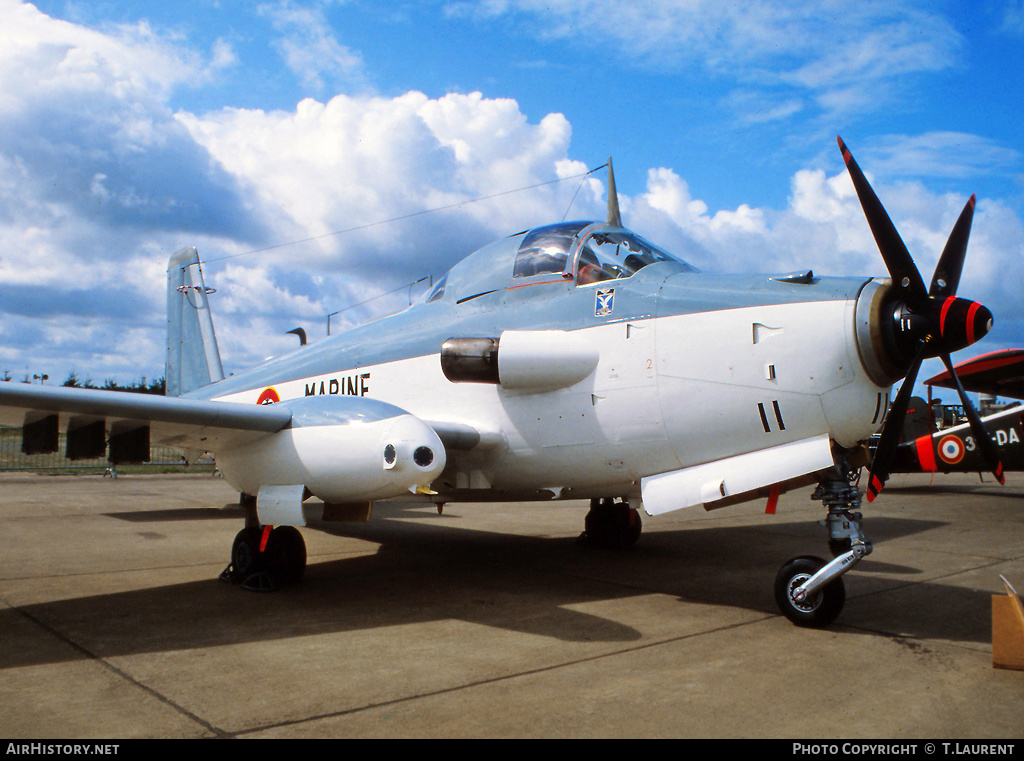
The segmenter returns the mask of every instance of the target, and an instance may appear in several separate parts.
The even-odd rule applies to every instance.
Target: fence
[[[88,469],[104,471],[111,467],[106,457],[83,460],[69,460],[64,456],[65,446],[65,434],[60,434],[60,446],[56,453],[26,455],[21,451],[22,441],[21,428],[0,428],[0,471],[23,470],[77,470]],[[150,463],[135,465],[119,465],[118,470],[125,470],[139,468],[143,470],[167,468],[173,466],[184,466],[183,455],[178,451],[165,446],[151,446],[150,451]],[[212,461],[202,457],[196,465],[212,467]]]

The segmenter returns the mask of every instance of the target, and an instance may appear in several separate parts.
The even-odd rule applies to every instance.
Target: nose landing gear
[[[775,582],[775,599],[783,614],[796,625],[811,628],[822,628],[830,624],[839,614],[845,602],[845,587],[840,577],[816,589],[809,594],[805,591],[798,593],[806,584],[820,572],[825,565],[825,561],[815,556],[801,556],[790,560],[780,569]]]
[[[775,599],[781,611],[790,621],[799,626],[813,628],[822,628],[829,625],[837,618],[845,603],[845,586],[841,577],[872,551],[871,543],[864,536],[861,525],[862,515],[858,510],[862,496],[856,484],[858,469],[851,468],[844,457],[833,470],[828,472],[812,495],[812,499],[821,500],[828,510],[824,524],[829,530],[829,546],[835,558],[828,562],[813,556],[801,556],[790,560],[780,569],[775,582]]]

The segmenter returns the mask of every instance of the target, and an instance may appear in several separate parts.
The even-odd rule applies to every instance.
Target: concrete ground
[[[272,593],[248,592],[217,580],[242,521],[231,487],[211,475],[133,476],[44,476],[0,473],[0,736],[11,738],[364,737],[737,737],[823,739],[910,738],[1021,738],[1024,734],[1024,673],[991,667],[991,594],[1003,591],[999,574],[1024,589],[1024,474],[1011,473],[1005,487],[967,475],[896,476],[877,502],[862,507],[875,552],[846,577],[847,604],[836,623],[826,630],[797,629],[778,613],[771,590],[778,567],[797,554],[827,555],[822,508],[804,489],[783,496],[773,517],[758,502],[708,513],[698,509],[646,519],[641,541],[626,553],[577,546],[586,504],[449,504],[440,516],[431,508],[380,509],[368,524],[343,524],[339,537],[304,529],[310,564],[300,586]]]

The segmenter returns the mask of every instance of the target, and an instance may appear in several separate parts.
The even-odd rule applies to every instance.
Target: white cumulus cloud
[[[225,108],[209,111],[171,110],[170,95],[226,67],[244,65],[225,42],[199,53],[140,24],[101,32],[49,18],[31,6],[0,0],[5,22],[0,37],[0,263],[0,369],[16,377],[44,370],[57,380],[73,369],[82,377],[131,379],[163,373],[164,271],[169,254],[189,244],[199,247],[209,284],[219,290],[212,304],[226,364],[233,370],[295,346],[285,331],[301,324],[316,339],[328,313],[428,275],[438,276],[475,247],[525,228],[569,218],[604,218],[604,176],[581,177],[586,168],[571,156],[572,125],[562,114],[528,115],[517,101],[473,92],[431,97],[416,90],[393,96],[346,94],[306,99],[285,109]],[[790,203],[781,210],[745,205],[715,211],[671,166],[650,168],[643,190],[620,197],[625,224],[706,270],[885,275],[849,179],[839,169],[798,168],[790,180]],[[999,320],[1018,320],[1022,229],[1020,218],[1000,199],[980,198],[962,292],[987,302]],[[927,280],[966,197],[935,193],[894,169],[900,152],[894,149],[875,169],[884,180],[877,189]],[[322,81],[358,70],[358,54],[334,47],[316,17],[299,18],[285,2],[272,6],[283,35],[324,33],[328,67],[308,72]],[[929,143],[928,164],[938,168],[955,143],[961,163],[985,166],[1005,155],[988,143],[963,135]],[[657,10],[641,3],[632,11],[616,5],[621,41]],[[700,4],[666,6],[667,33],[684,34],[678,20],[694,13],[723,14]],[[753,16],[740,14],[721,18],[759,44]],[[574,23],[585,6],[564,2],[553,5],[556,21]],[[706,25],[685,34],[714,35]],[[894,142],[913,148],[912,135]]]

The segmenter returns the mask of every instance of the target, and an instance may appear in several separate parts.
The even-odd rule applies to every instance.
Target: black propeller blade
[[[866,493],[868,501],[873,501],[883,487],[889,475],[888,468],[897,447],[901,442],[901,436],[903,421],[906,415],[914,384],[923,358],[924,350],[923,345],[919,350],[892,405],[887,413],[881,437],[873,455]]]
[[[838,143],[869,225],[885,264],[892,278],[893,284],[900,292],[900,300],[916,306],[925,302],[927,297],[924,283],[914,262],[891,220],[850,152],[841,139],[837,137]]]
[[[991,437],[987,434],[976,410],[970,402],[960,381],[954,370],[949,355],[943,355],[942,360],[954,381],[963,406],[978,445],[985,460],[990,466],[994,475],[1001,484],[1005,483],[1002,465],[995,445]]]
[[[991,329],[992,315],[984,305],[955,297],[964,263],[975,203],[973,194],[957,221],[942,253],[928,290],[906,247],[870,185],[841,138],[836,138],[869,225],[892,281],[892,324],[887,326],[897,366],[906,367],[904,382],[885,420],[880,439],[872,460],[867,491],[868,500],[873,501],[888,478],[892,457],[900,441],[904,419],[921,362],[926,358],[941,357],[955,381],[973,433],[985,459],[1000,483],[1004,482],[1003,469],[995,446],[982,425],[980,417],[963,390],[949,357],[950,353],[974,343]]]
[[[976,200],[976,196],[972,194],[960,215],[948,239],[935,270],[929,291],[929,295],[935,297],[945,297],[955,295],[958,285],[966,253]]]

